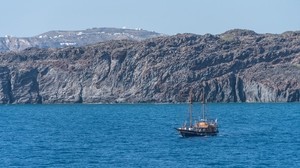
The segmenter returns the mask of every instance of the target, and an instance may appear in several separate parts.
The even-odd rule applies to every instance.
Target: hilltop
[[[18,51],[23,50],[27,48],[33,47],[40,48],[61,48],[69,46],[75,46],[73,47],[83,46],[100,42],[112,40],[121,40],[123,39],[140,41],[146,39],[161,36],[163,36],[163,34],[158,33],[141,29],[136,29],[114,28],[93,28],[91,29],[82,30],[74,31],[51,31],[32,37],[11,37],[13,36],[0,37],[0,52],[13,51]]]

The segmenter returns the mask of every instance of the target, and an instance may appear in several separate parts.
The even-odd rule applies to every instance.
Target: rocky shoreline
[[[300,98],[300,32],[287,32],[280,34],[258,34],[252,31],[235,29],[219,35],[209,35],[181,34],[152,38],[140,41],[124,40],[114,40],[78,47],[52,48],[30,48],[20,51],[5,52],[0,54],[0,104],[37,103],[146,103],[150,102],[161,103],[168,103],[187,102],[189,94],[193,96],[193,101],[200,101],[203,93],[209,102],[298,102]]]

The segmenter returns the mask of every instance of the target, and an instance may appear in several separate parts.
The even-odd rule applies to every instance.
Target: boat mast
[[[189,101],[189,115],[190,123],[189,121],[190,125],[190,129],[192,126],[192,97],[190,94]]]
[[[205,120],[205,109],[206,111],[205,102],[205,91],[203,86],[202,102],[203,102],[202,109],[202,119]]]

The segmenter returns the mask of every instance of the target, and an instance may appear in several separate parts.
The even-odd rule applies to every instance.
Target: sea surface
[[[188,104],[101,104],[93,105],[89,104],[57,105],[0,105],[0,167],[109,167],[170,167],[174,168],[201,167],[300,167],[300,103],[231,103],[223,104],[208,104],[209,116],[213,118],[218,118],[219,128],[219,135],[210,137],[203,137],[181,138],[174,128],[182,125],[187,118]],[[195,116],[199,115],[200,104],[194,104],[193,108]]]

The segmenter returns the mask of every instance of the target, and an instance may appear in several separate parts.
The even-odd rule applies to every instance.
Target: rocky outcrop
[[[160,36],[164,35],[159,33],[144,30],[140,29],[129,29],[107,28],[95,28],[91,29],[74,31],[52,31],[48,32],[32,37],[11,37],[13,36],[0,37],[0,52],[14,51],[18,51],[23,50],[27,48],[33,47],[42,48],[61,48],[71,46],[77,47],[95,43],[100,42],[112,40],[121,40],[123,39],[140,41],[146,39]]]
[[[299,101],[300,93],[300,32],[288,32],[281,34],[257,34],[253,31],[243,30],[232,30],[219,35],[209,35],[180,34],[173,36],[152,38],[141,42],[126,40],[104,42],[82,47],[71,47],[56,49],[44,49],[30,48],[23,51],[4,53],[0,54],[0,103],[107,103],[124,102],[128,103],[135,102],[186,102],[191,94],[194,101],[200,101],[203,93],[208,102],[292,102]]]

